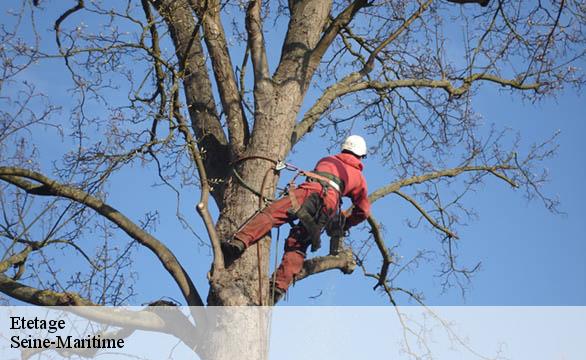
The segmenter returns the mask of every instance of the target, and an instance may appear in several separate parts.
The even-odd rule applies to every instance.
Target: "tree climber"
[[[325,226],[335,218],[341,219],[340,224],[345,231],[366,219],[370,211],[366,181],[362,173],[363,165],[361,160],[367,156],[366,142],[361,136],[351,135],[345,139],[339,154],[323,158],[317,163],[313,172],[303,172],[307,180],[298,187],[289,190],[289,195],[275,201],[253,217],[238,230],[231,240],[222,243],[222,248],[227,264],[233,263],[248,248],[268,233],[272,227],[278,227],[288,221],[292,227],[285,244],[285,253],[276,273],[275,288],[275,298],[280,298],[287,290],[296,275],[301,271],[308,247],[312,245],[312,251],[316,251],[320,245],[320,235]],[[351,212],[348,216],[340,211],[342,195],[352,199],[353,207]],[[295,219],[299,219],[298,224],[292,224]]]

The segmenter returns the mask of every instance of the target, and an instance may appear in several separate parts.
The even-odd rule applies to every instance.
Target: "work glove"
[[[330,237],[343,237],[345,233],[345,224],[346,216],[342,213],[338,213],[331,217],[326,226],[326,234]]]

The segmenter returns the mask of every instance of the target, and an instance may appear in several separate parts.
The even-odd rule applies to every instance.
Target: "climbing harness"
[[[330,173],[315,171],[304,171],[290,164],[283,163],[280,168],[296,170],[297,174],[289,183],[288,188],[288,193],[291,204],[289,211],[291,218],[297,218],[307,231],[309,240],[311,244],[311,251],[314,252],[321,248],[321,235],[324,225],[327,225],[328,221],[324,224],[320,219],[324,204],[323,200],[330,188],[334,189],[338,195],[338,205],[341,206],[341,197],[344,187],[344,183],[336,176]],[[322,195],[317,205],[311,202],[317,200],[313,199],[309,199],[303,204],[299,204],[294,193],[295,187],[295,180],[298,175],[306,176],[306,181],[313,182],[319,182],[322,186]],[[314,205],[312,209],[307,208]]]

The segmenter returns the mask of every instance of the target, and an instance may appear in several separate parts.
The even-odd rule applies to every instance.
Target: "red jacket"
[[[315,171],[326,172],[334,175],[341,179],[344,184],[344,189],[341,195],[351,198],[354,207],[346,222],[347,227],[353,226],[365,220],[370,215],[370,204],[368,198],[368,194],[366,181],[362,173],[363,165],[359,158],[347,153],[341,153],[336,155],[323,158],[316,164]],[[337,207],[338,198],[336,190],[330,188],[325,200],[325,206],[333,210]],[[317,185],[316,183],[305,183],[300,187],[313,187]]]

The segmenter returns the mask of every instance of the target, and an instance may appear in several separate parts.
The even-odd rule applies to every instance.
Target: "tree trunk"
[[[197,349],[198,354],[202,359],[209,360],[257,359],[268,359],[269,331],[269,326],[271,318],[271,311],[269,307],[208,307],[207,311],[213,328],[207,329],[202,334],[203,338],[199,342],[201,347]]]
[[[264,99],[257,99],[258,109],[253,136],[242,161],[238,162],[235,168],[246,183],[254,189],[260,190],[266,175],[263,193],[269,198],[274,195],[278,177],[271,171],[275,164],[264,159],[253,158],[259,156],[276,160],[285,158],[291,133],[300,104],[299,88],[293,90],[287,85],[273,91],[273,95]],[[242,257],[225,271],[213,275],[210,282],[210,292],[208,296],[208,305],[268,305],[269,265],[271,242],[269,235],[245,251]],[[223,202],[225,206],[222,210],[217,225],[217,230],[221,239],[229,239],[239,227],[259,209],[259,197],[241,185],[233,175],[227,184]],[[260,267],[262,295],[259,291],[259,263]],[[285,93],[289,96],[281,95]]]
[[[227,306],[216,312],[216,322],[218,326],[208,333],[204,342],[206,349],[202,350],[210,359],[219,360],[241,358],[268,359],[268,341],[270,316],[268,304],[269,296],[269,264],[271,249],[271,236],[266,236],[246,251],[241,258],[224,271],[212,275],[210,282],[210,290],[207,300],[209,306]],[[282,96],[284,90],[280,89],[260,107],[255,120],[255,133],[244,157],[262,156],[276,160],[285,158],[291,133],[300,104],[300,96]],[[249,218],[259,209],[259,197],[246,189],[232,176],[227,184],[223,202],[226,206],[222,209],[217,225],[217,231],[222,239],[227,239]],[[278,177],[272,171],[274,164],[266,160],[252,158],[239,162],[235,168],[247,184],[253,188],[260,190],[263,184],[263,178],[267,176],[263,194],[269,198],[274,195]],[[243,307],[234,305],[263,305],[266,307]],[[259,284],[259,265],[261,280]]]

